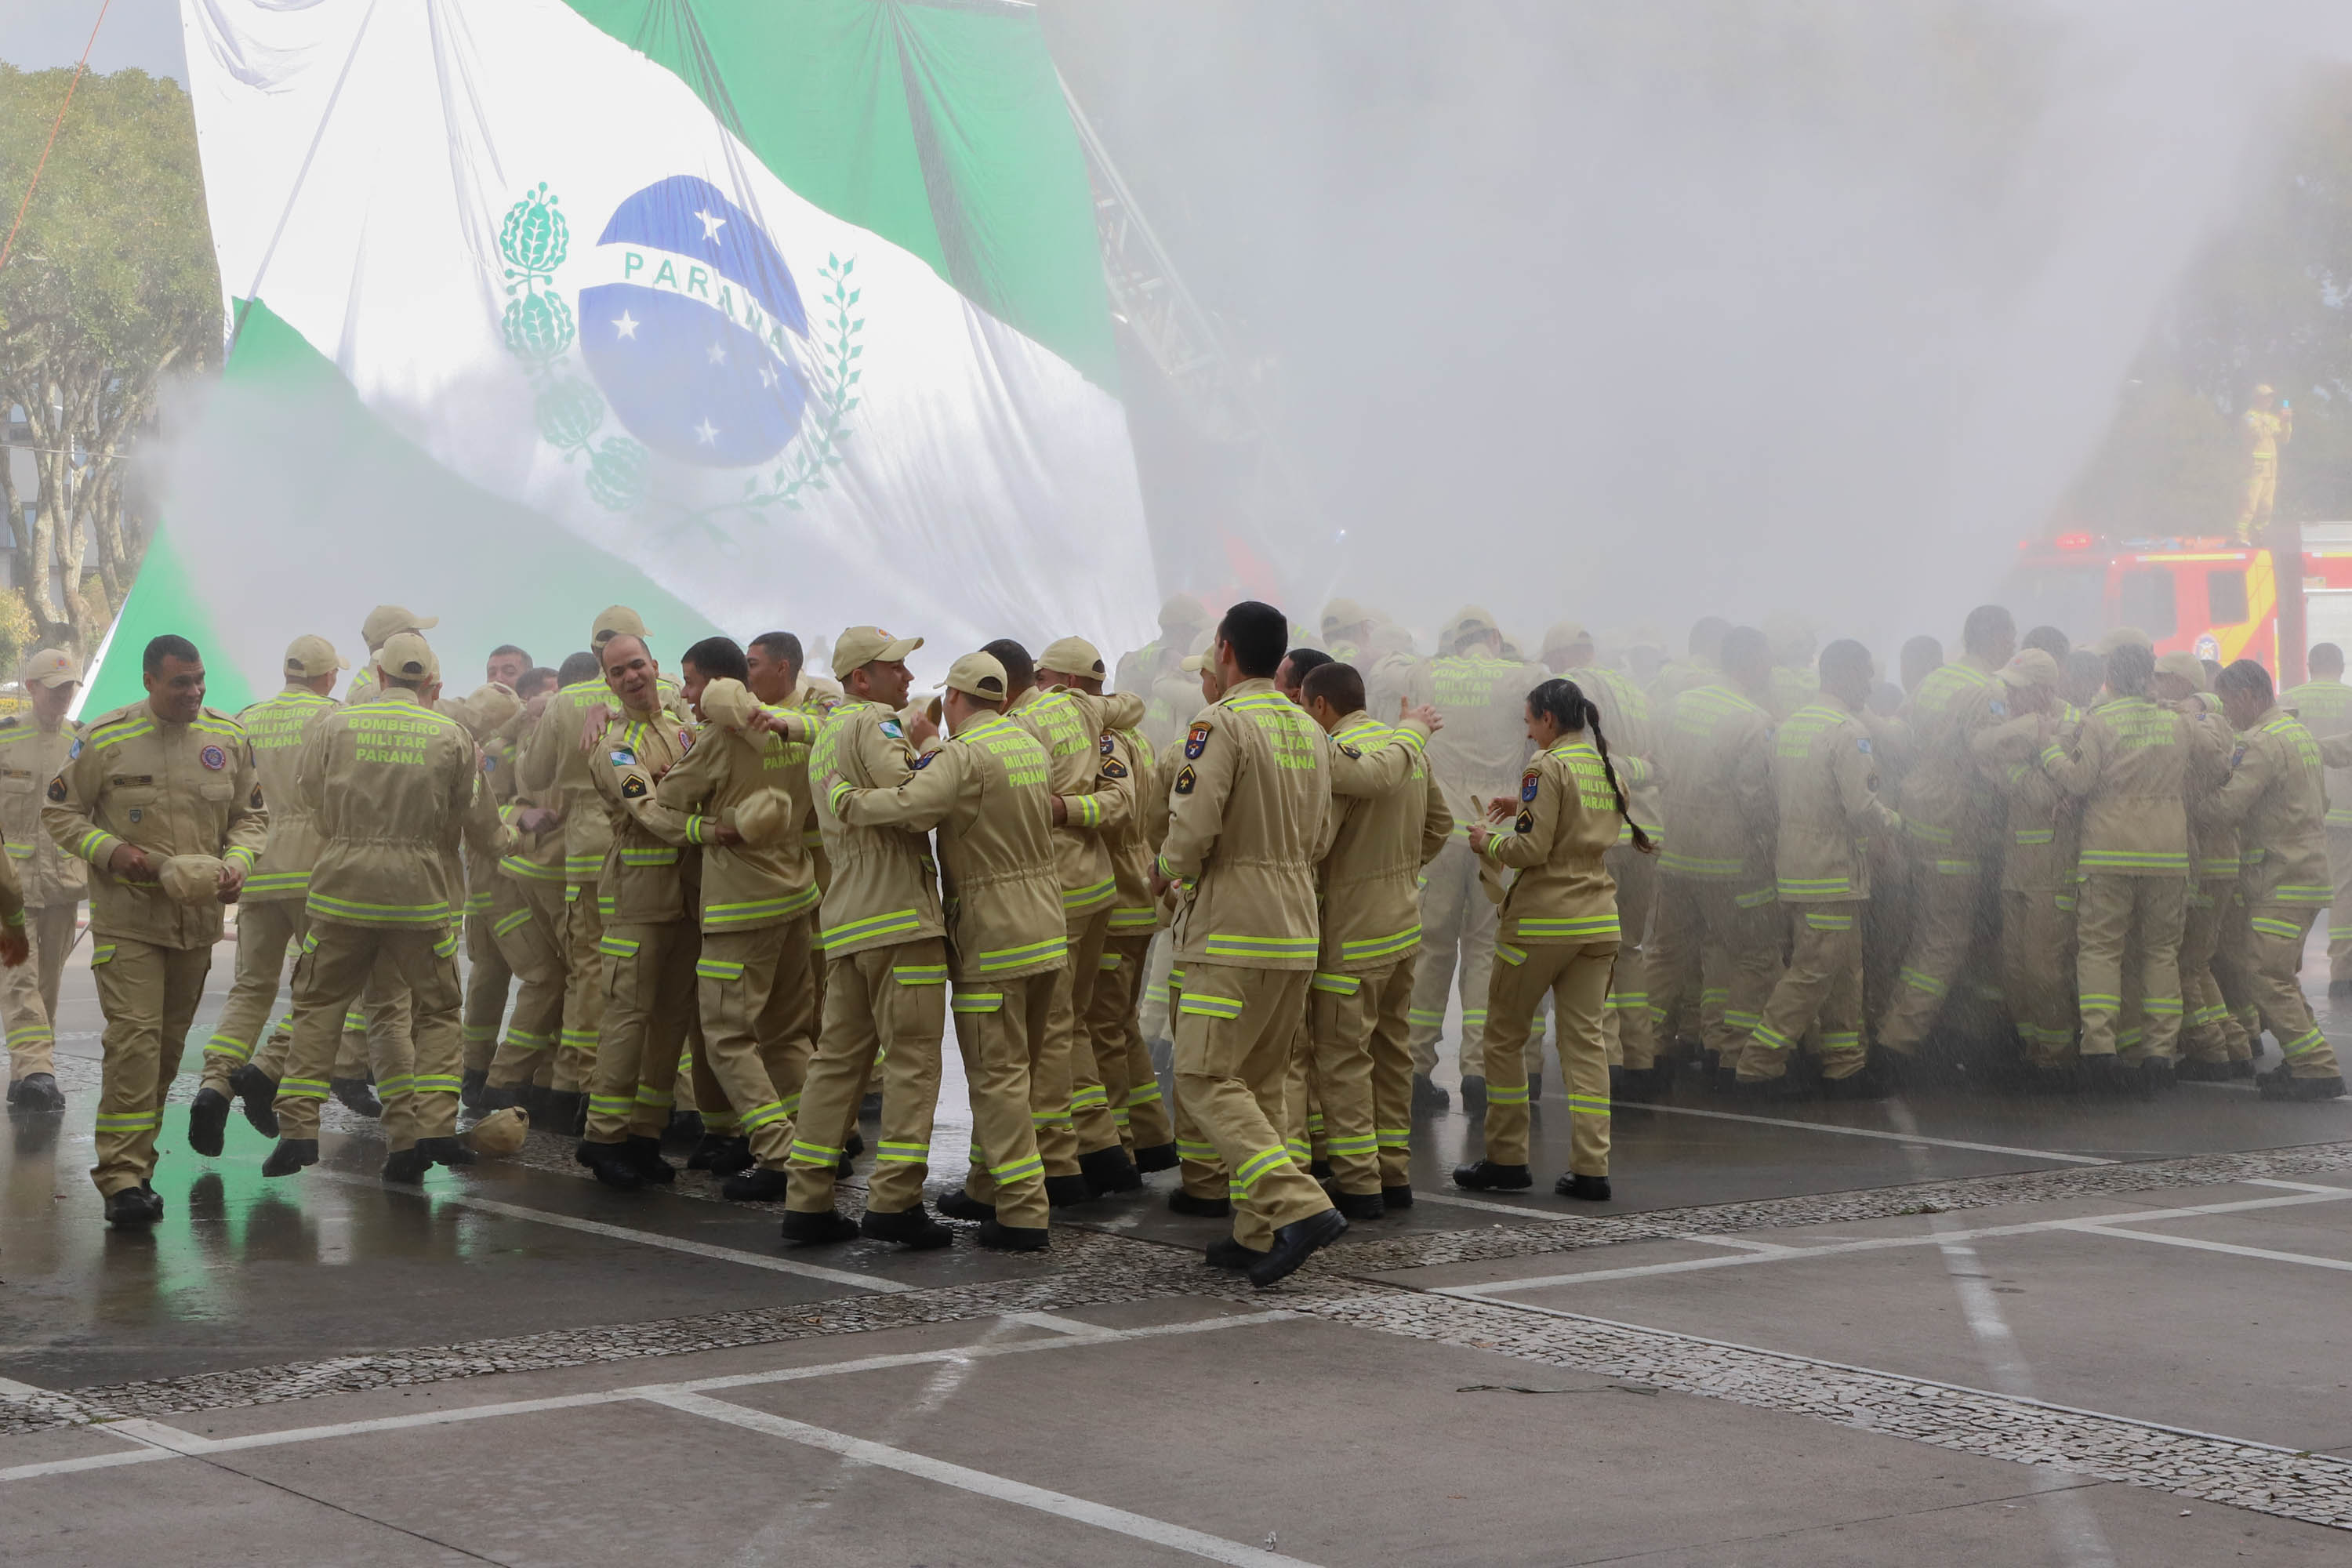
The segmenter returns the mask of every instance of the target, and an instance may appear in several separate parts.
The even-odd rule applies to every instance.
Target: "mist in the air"
[[[1048,32],[1065,73],[1196,294],[1223,315],[1306,482],[1303,504],[1265,519],[1294,600],[1346,592],[1425,632],[1462,600],[1482,602],[1525,636],[1564,616],[1620,631],[1647,623],[1675,642],[1698,614],[1802,613],[1822,636],[1861,635],[1885,656],[1909,632],[1952,636],[1967,605],[1992,595],[2021,537],[2037,533],[2109,419],[2120,380],[2166,290],[2220,224],[2301,69],[2352,38],[2352,8],[2145,3],[1485,3],[1087,0],[1048,6]],[[1238,518],[1244,500],[1194,486],[1142,429],[1148,500]],[[1184,567],[1215,586],[1215,553],[1196,550]]]

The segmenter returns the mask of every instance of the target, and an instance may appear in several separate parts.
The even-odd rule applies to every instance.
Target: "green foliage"
[[[2143,347],[2108,435],[2076,484],[2059,524],[2117,534],[2220,534],[2234,521],[2246,469],[2236,421],[2252,384],[2268,382],[2294,405],[2294,438],[2282,456],[2276,514],[2282,521],[2352,519],[2352,66],[2317,67],[2303,95],[2279,113],[2277,133],[2258,143],[2248,163],[2242,208],[2187,273]]]

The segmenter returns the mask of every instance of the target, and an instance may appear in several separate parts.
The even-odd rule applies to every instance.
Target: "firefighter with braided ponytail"
[[[1528,1188],[1528,1095],[1522,1048],[1545,993],[1552,994],[1571,1120],[1571,1168],[1555,1185],[1560,1195],[1594,1200],[1609,1198],[1610,1096],[1602,1014],[1621,938],[1613,879],[1602,858],[1627,825],[1636,850],[1654,853],[1654,842],[1627,816],[1625,791],[1612,761],[1597,708],[1574,681],[1554,679],[1538,686],[1526,696],[1526,732],[1538,750],[1522,777],[1518,796],[1491,802],[1489,818],[1511,823],[1511,831],[1496,833],[1477,823],[1469,831],[1475,854],[1517,873],[1503,901],[1487,1011],[1488,1102],[1483,1158],[1454,1172],[1455,1184],[1472,1190],[1519,1190]]]

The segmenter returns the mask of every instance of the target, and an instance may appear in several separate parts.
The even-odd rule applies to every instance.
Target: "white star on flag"
[[[758,371],[762,388],[773,388],[778,383],[778,376],[772,365],[762,363]]]
[[[722,345],[714,342],[708,348],[707,356],[709,363],[716,364],[725,363],[726,352]]]
[[[700,423],[694,429],[698,444],[713,445],[719,430],[711,425],[706,415]]]
[[[625,310],[621,317],[614,319],[610,323],[615,328],[618,339],[635,340],[637,327],[641,324],[630,316]]]
[[[718,237],[718,232],[729,220],[723,217],[716,216],[698,209],[694,215],[703,225],[703,239],[715,240]]]

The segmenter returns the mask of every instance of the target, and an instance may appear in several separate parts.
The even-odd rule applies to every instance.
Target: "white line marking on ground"
[[[1932,1137],[1927,1135],[1662,1104],[1644,1104],[1641,1109],[1662,1113],[1750,1123],[1911,1144],[1949,1148],[2085,1165],[2107,1165],[2120,1163],[2111,1159],[2042,1150]]]
[[[652,1401],[687,1413],[841,1455],[861,1463],[887,1468],[1186,1552],[1216,1563],[1261,1568],[1311,1568],[1301,1560],[1164,1521],[905,1450],[683,1391],[669,1391],[646,1396]]]
[[[1479,1300],[1496,1300],[1495,1294],[1559,1286],[1789,1262],[1874,1251],[1941,1245],[1946,1240],[1970,1240],[2063,1230],[2096,1233],[2099,1227],[2122,1222],[2136,1224],[2352,1199],[2352,1189],[2325,1189],[2276,1198],[2240,1200],[2223,1204],[2020,1223],[1934,1234],[1872,1237],[1762,1252],[1496,1281],[1478,1286],[1433,1287],[1430,1293]]]
[[[1116,1331],[1107,1327],[1045,1311],[1024,1311],[1003,1314],[1003,1321],[1022,1324],[1065,1335],[1101,1338],[1113,1335]]]
[[[2070,1227],[2084,1234],[2137,1240],[2242,1258],[2352,1273],[2352,1261],[2243,1246],[2165,1233],[2137,1231],[2120,1225],[2083,1223]]]
[[[313,1169],[312,1177],[350,1186],[415,1193],[435,1201],[507,1217],[548,1225],[596,1236],[882,1293],[903,1293],[917,1288],[902,1282],[740,1249],[687,1240],[653,1232],[604,1223],[519,1205],[449,1189],[391,1186],[370,1178]]]
[[[696,1393],[804,1380],[910,1366],[1095,1346],[1110,1342],[1182,1335],[1297,1320],[1298,1313],[1269,1310],[1087,1334],[871,1356],[843,1361],[572,1394],[422,1411],[405,1415],[293,1428],[215,1439],[148,1422],[111,1421],[90,1428],[105,1432],[135,1426],[171,1436],[170,1446],[124,1433],[147,1446],[116,1454],[79,1457],[0,1468],[0,1483],[194,1455],[200,1456],[626,1402],[663,1390]]]
[[[1729,1236],[1691,1236],[1676,1238],[1695,1243],[1759,1254],[1784,1254],[1797,1252],[1804,1249],[1781,1244]]]
[[[1518,1218],[1559,1222],[1572,1222],[1584,1216],[1461,1196],[1417,1190],[1415,1194],[1415,1203],[1427,1202],[1447,1206],[1507,1215]]]

